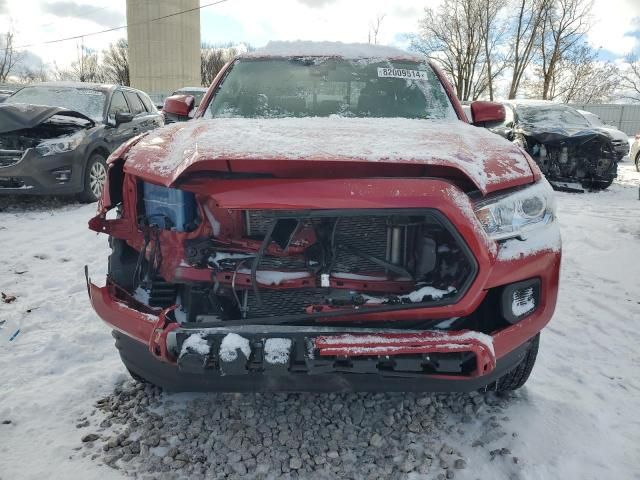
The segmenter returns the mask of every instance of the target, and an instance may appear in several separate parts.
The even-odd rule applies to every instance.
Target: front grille
[[[15,150],[0,150],[0,168],[12,166],[18,163],[21,159],[24,153],[23,151]]]
[[[247,306],[247,318],[258,318],[283,315],[296,314],[304,314],[306,306],[311,305],[323,304],[323,294],[327,294],[323,289],[293,290],[265,290],[260,291],[260,298],[261,302],[259,305],[256,295],[252,292],[247,292],[248,297]]]
[[[275,317],[322,311],[326,308],[353,308],[365,304],[373,310],[373,305],[389,306],[401,304],[407,309],[412,304],[439,302],[453,303],[462,296],[475,276],[477,265],[467,246],[442,215],[432,210],[366,210],[362,212],[335,211],[292,212],[257,210],[244,212],[246,233],[254,239],[264,239],[270,234],[270,245],[278,244],[282,250],[277,254],[262,253],[255,269],[276,278],[280,275],[304,273],[309,280],[304,288],[297,284],[249,282],[245,279],[242,283],[230,283],[220,291],[226,300],[228,319]],[[223,268],[228,271],[249,270],[254,260],[229,260]],[[301,246],[301,239],[311,243],[303,250],[289,251],[289,245]]]
[[[366,255],[381,259],[385,259],[387,255],[387,222],[385,217],[356,217],[340,219],[336,232],[336,243],[358,251]],[[360,255],[355,254],[346,249],[340,249],[335,260],[335,272],[364,273],[377,275],[386,273],[384,268]]]

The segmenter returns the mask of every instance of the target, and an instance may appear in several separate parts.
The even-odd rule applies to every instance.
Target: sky
[[[380,15],[385,15],[379,35],[379,43],[403,47],[408,47],[407,34],[416,33],[424,7],[437,5],[440,0],[228,0],[224,3],[201,9],[201,41],[210,43],[247,42],[257,48],[272,40],[327,40],[351,42],[366,42],[371,23]],[[126,25],[126,0],[0,0],[0,32],[14,30],[17,46],[27,46],[29,63],[38,63],[39,59],[50,65],[66,66],[76,58],[80,40],[71,40],[48,45],[44,42]],[[588,41],[594,47],[601,48],[600,55],[603,60],[620,60],[633,50],[640,55],[640,0],[594,0],[593,27],[589,30]],[[116,31],[83,38],[84,45],[100,51],[121,37],[126,37],[126,28]],[[201,0],[201,6],[212,1]]]

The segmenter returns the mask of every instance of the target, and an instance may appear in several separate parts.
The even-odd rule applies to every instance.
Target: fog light
[[[504,318],[510,323],[517,323],[531,314],[538,308],[540,296],[540,279],[532,279],[512,284],[505,287],[502,294],[502,313]]]
[[[58,182],[59,183],[67,183],[71,178],[71,169],[63,169],[61,170],[56,170],[51,172],[51,173]]]

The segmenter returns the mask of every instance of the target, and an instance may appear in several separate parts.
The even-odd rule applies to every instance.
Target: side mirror
[[[177,120],[188,120],[192,111],[195,109],[195,98],[191,95],[174,95],[166,98],[164,102],[163,109],[163,114],[173,117]]]
[[[471,120],[474,125],[479,126],[485,126],[485,124],[492,124],[504,122],[506,115],[505,107],[500,103],[485,101],[476,101],[471,103],[470,107],[471,111]]]
[[[134,117],[134,115],[130,113],[126,112],[116,112],[115,117],[115,126],[117,127],[121,124],[128,123],[132,121]]]

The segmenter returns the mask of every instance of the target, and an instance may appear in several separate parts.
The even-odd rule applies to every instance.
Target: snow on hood
[[[265,160],[308,162],[311,169],[314,161],[336,162],[336,168],[343,162],[366,162],[372,164],[372,177],[375,172],[373,165],[377,163],[400,163],[450,167],[460,170],[484,193],[534,181],[531,168],[520,148],[487,130],[469,125],[461,121],[331,117],[327,118],[241,119],[199,119],[158,129],[145,137],[127,153],[126,172],[166,186],[172,185],[179,176],[203,161],[221,161],[226,171],[233,171],[233,162],[237,160],[256,161],[256,173],[265,173]]]
[[[20,103],[10,104],[2,103],[0,106],[0,133],[4,133],[27,128],[32,128],[48,120],[53,116],[60,117],[68,117],[72,119],[80,119],[86,122],[86,126],[92,126],[96,124],[93,120],[81,113],[60,107],[54,107],[41,105],[21,104]]]

